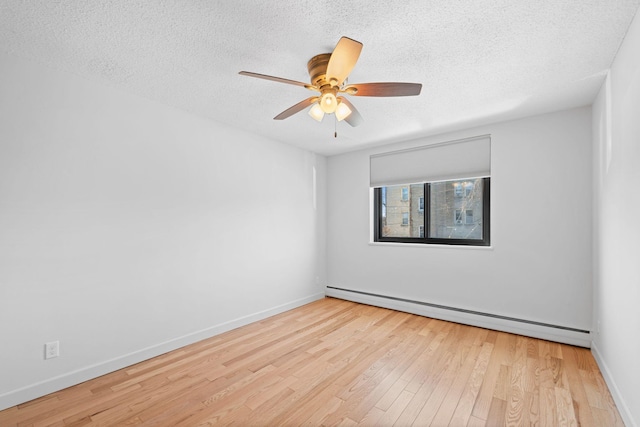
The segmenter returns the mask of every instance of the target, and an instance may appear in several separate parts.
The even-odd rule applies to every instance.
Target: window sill
[[[389,242],[375,242],[371,241],[367,244],[370,246],[393,247],[414,247],[440,249],[453,249],[476,250],[493,250],[493,245],[487,246],[461,245],[432,244],[411,243]]]

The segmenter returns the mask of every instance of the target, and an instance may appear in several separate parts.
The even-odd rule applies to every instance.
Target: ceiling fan
[[[314,56],[308,61],[307,66],[311,80],[310,84],[278,77],[244,71],[238,72],[241,75],[264,79],[303,87],[319,93],[296,104],[277,115],[274,120],[283,120],[297,113],[310,106],[309,114],[317,121],[321,121],[325,115],[334,113],[338,121],[344,120],[352,126],[357,126],[363,121],[362,117],[350,101],[343,95],[382,97],[407,96],[415,96],[420,94],[422,85],[417,83],[408,83],[390,82],[349,84],[346,80],[358,60],[363,44],[347,37],[341,37],[332,53],[325,53]]]

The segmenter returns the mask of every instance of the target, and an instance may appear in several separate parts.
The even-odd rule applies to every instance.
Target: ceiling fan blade
[[[277,77],[256,73],[244,71],[240,71],[239,74],[241,75],[258,78],[278,82],[288,84],[305,87],[310,87],[311,85],[301,82],[283,78]]]
[[[317,102],[319,98],[317,97],[310,97],[294,105],[281,113],[274,118],[274,120],[282,120],[287,118],[297,113],[311,105],[315,102]]]
[[[338,100],[342,102],[348,106],[352,113],[343,120],[345,121],[353,127],[357,126],[363,122],[364,120],[358,111],[355,107],[347,98],[343,97],[338,97]]]
[[[423,84],[414,83],[382,82],[384,83],[371,83],[351,84],[344,88],[342,91],[355,96],[389,97],[400,96],[415,96],[420,94],[422,85]]]
[[[341,85],[351,72],[355,65],[359,57],[363,44],[347,37],[342,37],[337,44],[329,59],[326,71],[326,80],[335,85]]]

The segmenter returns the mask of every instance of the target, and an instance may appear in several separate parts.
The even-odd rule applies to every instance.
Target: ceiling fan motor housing
[[[328,63],[332,53],[324,53],[315,56],[310,59],[307,64],[308,71],[311,78],[311,84],[320,87],[328,83],[326,80],[326,72]]]

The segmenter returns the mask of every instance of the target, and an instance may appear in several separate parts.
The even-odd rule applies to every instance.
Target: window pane
[[[424,184],[416,184],[408,186],[397,186],[381,187],[380,198],[381,205],[380,208],[380,233],[382,237],[420,237],[420,227],[424,225]],[[420,199],[423,198],[421,210]]]
[[[455,211],[454,220],[455,224],[461,224],[462,222],[462,210],[460,209],[456,209]]]
[[[430,218],[429,237],[434,238],[457,239],[482,239],[483,185],[482,179],[472,179],[468,180],[446,181],[430,183],[430,207],[429,212]]]
[[[465,215],[465,224],[473,224],[474,222],[474,211],[471,209],[467,209]]]
[[[407,212],[403,212],[402,215],[402,225],[405,226],[409,225],[409,213]]]

